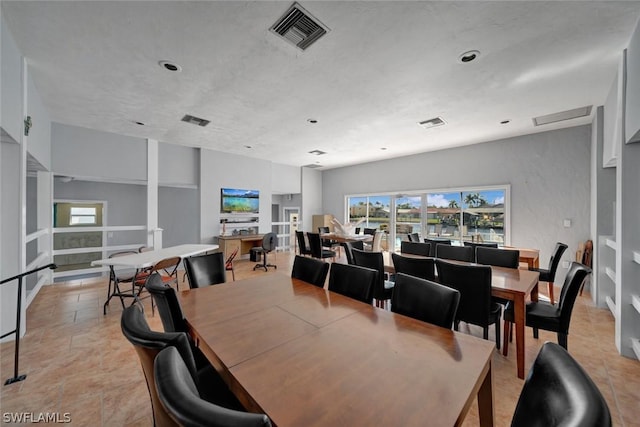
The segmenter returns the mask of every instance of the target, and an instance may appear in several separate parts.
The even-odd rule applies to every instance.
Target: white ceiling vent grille
[[[328,29],[321,22],[311,15],[298,4],[294,3],[288,10],[269,30],[280,36],[300,49],[305,50],[322,36],[327,33]]]
[[[188,123],[204,127],[205,126],[206,126],[211,122],[208,120],[189,115],[185,115],[181,120]]]
[[[441,117],[437,117],[431,119],[419,122],[419,125],[427,129],[444,125],[446,123]]]
[[[537,117],[533,118],[533,122],[535,126],[539,126],[553,123],[561,121],[573,119],[581,117],[589,116],[591,114],[592,106],[583,107],[547,115]]]

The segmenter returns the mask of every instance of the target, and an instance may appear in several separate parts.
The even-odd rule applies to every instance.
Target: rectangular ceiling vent
[[[419,121],[419,125],[427,129],[444,125],[446,123],[441,117],[437,117],[431,119],[420,122]]]
[[[587,116],[591,115],[592,105],[583,107],[547,115],[536,117],[532,119],[535,126],[539,126],[553,123]]]
[[[211,122],[208,120],[189,115],[185,115],[181,120],[188,123],[204,127],[205,126],[206,126]]]
[[[311,15],[297,3],[294,3],[287,11],[269,30],[280,36],[300,49],[305,50],[325,34],[329,30],[321,22]]]
[[[309,164],[301,166],[304,167],[314,169],[323,167],[322,165],[318,164]]]

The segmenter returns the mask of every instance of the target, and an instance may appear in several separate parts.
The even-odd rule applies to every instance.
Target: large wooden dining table
[[[514,319],[516,334],[516,350],[517,374],[519,378],[524,379],[525,373],[525,335],[526,313],[526,303],[528,296],[533,301],[538,301],[538,288],[539,272],[520,269],[507,268],[491,266],[492,272],[492,295],[501,298],[508,300],[513,301],[514,311]],[[383,252],[384,258],[385,271],[392,273],[396,272],[389,252]],[[412,257],[423,257],[419,255],[405,254],[400,255]],[[457,261],[451,261],[456,263],[469,264]]]
[[[350,426],[359,425],[446,426],[461,425],[470,407],[477,399],[481,426],[492,426],[494,418],[491,363],[495,345],[485,340],[432,325],[375,307],[290,277],[281,273],[274,272],[249,279],[180,292],[180,301],[193,338],[246,408],[254,412],[266,413],[276,426]]]
[[[331,240],[341,243],[362,241],[363,242],[371,242],[374,236],[372,235],[359,234],[351,235],[343,235],[335,233],[323,233],[321,236],[322,239]]]

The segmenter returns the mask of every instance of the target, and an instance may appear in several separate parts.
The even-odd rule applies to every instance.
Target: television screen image
[[[259,213],[259,191],[257,190],[234,189],[226,188],[221,188],[221,213]]]

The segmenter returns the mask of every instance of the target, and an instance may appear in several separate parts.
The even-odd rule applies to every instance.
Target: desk
[[[370,235],[341,235],[333,233],[324,233],[320,235],[322,240],[332,240],[341,243],[362,241],[363,242],[371,242],[374,236]]]
[[[238,255],[239,257],[250,254],[251,249],[255,247],[262,247],[264,234],[259,234],[257,235],[243,235],[223,236],[219,236],[218,240],[220,247],[224,254],[224,260],[228,259],[231,254],[234,250],[238,249]]]
[[[525,311],[527,295],[530,295],[532,301],[538,301],[538,287],[539,273],[532,271],[491,266],[492,272],[492,295],[494,296],[513,301],[514,307],[514,316],[516,332],[517,366],[517,374],[519,378],[524,379],[525,371],[524,363],[525,359],[524,349],[526,316]],[[385,267],[385,271],[391,273],[395,272],[392,261],[392,258],[388,252],[383,252]],[[411,257],[422,257],[418,255],[401,254]],[[444,260],[450,262],[458,262],[456,261]]]
[[[252,411],[266,413],[277,426],[389,425],[422,426],[427,425],[460,426],[477,395],[481,426],[493,426],[493,402],[491,360],[495,345],[484,340],[435,326],[377,308],[281,274],[275,273],[211,287],[194,289],[179,293],[182,308],[194,339],[244,405]]]
[[[164,259],[178,256],[182,258],[218,249],[218,245],[200,244],[185,244],[151,251],[92,261],[91,265],[96,266],[108,266],[112,267],[116,266],[135,269],[134,280],[139,270],[152,266]],[[108,297],[103,307],[103,311],[106,315],[106,307],[109,303],[112,297],[117,296],[122,300],[122,297],[130,297],[135,299],[137,296],[133,293],[125,293],[120,291],[116,282],[114,286],[113,292],[109,293]]]

